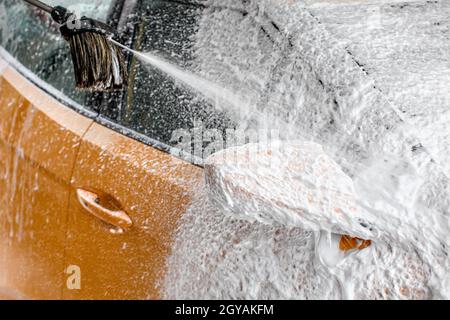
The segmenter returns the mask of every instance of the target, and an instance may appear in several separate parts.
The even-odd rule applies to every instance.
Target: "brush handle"
[[[54,9],[54,8],[40,1],[36,0],[23,0],[26,2],[36,7],[49,13],[52,13]]]

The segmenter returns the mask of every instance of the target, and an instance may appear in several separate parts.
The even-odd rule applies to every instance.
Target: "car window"
[[[0,44],[13,56],[40,78],[62,92],[65,95],[82,104],[86,101],[87,93],[75,90],[75,85],[72,62],[68,45],[59,34],[58,27],[47,14],[21,1],[9,0],[0,0]],[[45,2],[52,6],[57,5],[67,6],[69,10],[81,15],[87,15],[101,20],[105,20],[113,0],[90,0],[78,1],[75,5],[73,1],[63,0],[49,0]]]
[[[201,82],[200,87],[196,83],[196,88],[167,74],[160,69],[135,57],[131,58],[129,74],[129,86],[125,96],[118,108],[111,103],[101,111],[102,115],[125,127],[166,145],[181,148],[189,154],[196,155],[189,160],[197,161],[199,157],[205,159],[208,155],[225,147],[256,140],[249,134],[240,134],[238,130],[259,130],[256,119],[259,115],[252,112],[261,100],[267,99],[267,92],[274,77],[275,67],[287,49],[275,40],[271,34],[280,32],[268,19],[263,28],[259,18],[249,14],[244,10],[199,1],[170,1],[142,0],[131,20],[133,25],[133,48],[137,51],[149,54],[192,76],[192,82]],[[180,141],[180,135],[187,136],[189,140]],[[211,99],[211,92],[219,93],[215,96]]]
[[[115,121],[126,127],[171,146],[176,145],[178,141],[173,140],[174,132],[181,129],[192,129],[196,123],[201,123],[206,128],[215,128],[219,130],[223,130],[233,125],[232,121],[222,112],[216,110],[210,102],[166,74],[144,63],[133,57],[129,78],[129,87],[125,101]],[[187,3],[181,4],[176,2],[147,0],[142,1],[139,8],[139,18],[135,30],[134,49],[144,52],[152,52],[162,59],[184,70],[191,70],[193,61],[192,48],[198,20],[201,14],[201,6]]]

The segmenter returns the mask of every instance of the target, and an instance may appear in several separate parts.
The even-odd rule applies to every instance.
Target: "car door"
[[[70,185],[71,177],[81,138],[89,127],[95,114],[80,105],[87,98],[86,94],[74,91],[74,83],[68,46],[60,36],[58,31],[47,16],[21,2],[1,0],[0,65],[0,146],[0,298],[60,299],[65,278],[64,254],[67,226]]]
[[[133,57],[131,64],[129,89],[122,100],[106,96],[101,115],[83,138],[72,180],[68,229],[68,241],[65,265],[72,267],[67,275],[68,284],[64,289],[63,298],[68,299],[156,299],[162,297],[161,283],[166,272],[166,259],[169,255],[173,238],[179,219],[191,204],[193,196],[203,180],[203,169],[189,162],[175,157],[169,152],[172,133],[178,128],[189,128],[193,124],[184,119],[192,120],[187,112],[193,105],[187,93],[164,75],[151,73]],[[159,44],[175,44],[165,49],[167,53],[174,52],[182,53],[191,34],[186,30],[194,30],[194,15],[197,8],[167,1],[141,1],[136,10],[138,17],[135,31],[135,49],[141,49],[140,44],[156,47],[154,40]],[[160,38],[166,34],[165,42]]]
[[[72,179],[67,247],[65,265],[72,267],[77,273],[70,272],[67,276],[68,285],[64,287],[64,299],[155,299],[160,297],[158,282],[163,278],[165,267],[165,259],[170,251],[171,239],[179,218],[191,200],[191,186],[201,179],[201,169],[145,144],[120,134],[99,124],[93,124],[83,139]],[[127,217],[133,223],[128,228]],[[80,277],[74,281],[73,276]]]

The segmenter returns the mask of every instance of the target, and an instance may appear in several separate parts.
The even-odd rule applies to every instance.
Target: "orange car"
[[[177,130],[192,131],[199,122],[206,128],[221,131],[234,126],[233,120],[176,83],[172,79],[128,56],[129,85],[126,91],[111,93],[76,92],[69,48],[60,36],[58,29],[47,16],[20,1],[0,0],[0,298],[24,299],[156,299],[162,297],[160,285],[166,271],[166,259],[169,255],[177,223],[203,182],[202,158],[212,150],[199,150],[188,141],[188,153],[176,148],[179,144]],[[51,5],[63,5],[83,15],[108,22],[117,29],[123,43],[139,51],[155,51],[181,66],[188,66],[194,58],[191,53],[192,39],[204,7],[196,2],[101,0],[79,1],[74,5],[69,1],[46,1]],[[267,56],[260,63],[273,63],[270,52],[276,46],[266,26],[260,29],[264,48],[269,48]],[[339,246],[343,251],[367,246],[370,242],[359,243],[358,239],[343,237]],[[230,18],[244,18],[245,12],[221,7],[217,10],[230,10]]]
[[[48,18],[19,1],[0,1],[1,41],[0,60],[0,298],[62,299],[110,299],[159,298],[158,280],[163,277],[165,260],[170,248],[171,237],[178,220],[190,198],[190,191],[197,181],[202,181],[202,171],[199,166],[169,155],[172,128],[191,126],[184,116],[191,106],[186,92],[181,100],[181,89],[160,74],[146,70],[133,59],[129,60],[130,72],[128,92],[109,94],[82,93],[75,91],[68,47]],[[71,7],[69,1],[48,1],[51,5],[62,4],[89,16],[109,21],[118,28],[133,47],[144,50],[150,48],[179,54],[178,59],[190,59],[182,51],[194,27],[196,6],[154,1],[140,1],[124,6],[125,1],[102,0],[85,2]],[[175,25],[184,26],[183,34],[171,32]],[[139,12],[139,19],[131,13]]]

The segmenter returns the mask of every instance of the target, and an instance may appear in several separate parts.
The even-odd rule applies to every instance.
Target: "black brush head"
[[[72,19],[69,17],[60,29],[61,33],[69,43],[74,67],[76,84],[77,88],[84,90],[97,91],[111,91],[120,90],[127,86],[127,71],[123,54],[121,49],[107,38],[112,37],[113,33],[112,29],[107,25],[98,21],[84,17],[78,20]]]

